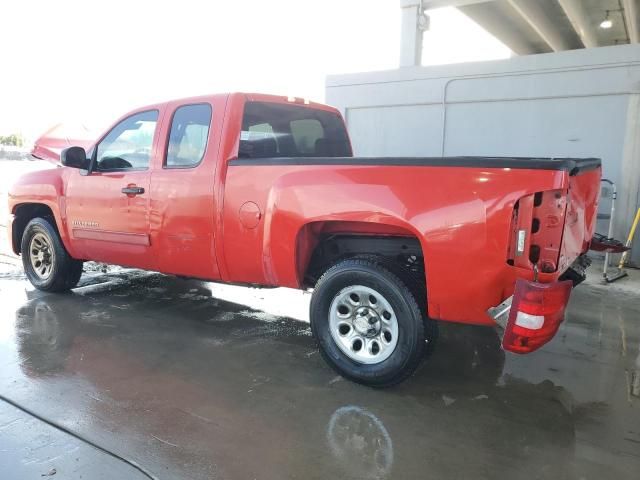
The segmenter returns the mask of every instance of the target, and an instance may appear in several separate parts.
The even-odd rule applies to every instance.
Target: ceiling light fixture
[[[606,14],[606,15],[604,19],[600,24],[600,28],[605,29],[609,29],[613,26],[613,22],[612,21],[609,17],[609,12],[607,9]]]

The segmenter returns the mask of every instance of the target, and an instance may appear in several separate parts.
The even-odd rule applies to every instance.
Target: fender
[[[270,284],[300,288],[302,281],[299,267],[305,267],[317,238],[326,224],[331,224],[334,232],[411,236],[421,240],[422,234],[402,214],[404,202],[397,194],[383,185],[365,184],[345,184],[341,175],[324,171],[323,182],[313,181],[313,173],[306,171],[282,175],[270,189],[266,203],[262,249],[265,277]],[[332,198],[331,202],[317,201],[323,198]]]
[[[15,215],[20,206],[27,204],[40,204],[49,208],[53,214],[63,245],[71,256],[75,257],[73,248],[68,231],[65,203],[65,186],[66,168],[52,168],[28,173],[21,176],[11,187],[8,194],[9,212]]]
[[[328,228],[335,232],[410,236],[418,239],[423,251],[425,266],[425,281],[429,295],[429,311],[438,316],[439,304],[437,282],[427,280],[438,274],[438,267],[444,255],[452,254],[451,246],[466,241],[470,249],[482,249],[487,241],[485,204],[471,188],[458,197],[454,206],[444,190],[435,195],[423,196],[407,188],[392,188],[380,182],[354,183],[345,182],[345,173],[332,171],[312,172],[306,170],[283,175],[270,187],[265,210],[262,258],[265,277],[269,284],[299,288],[302,282],[301,273],[305,269],[320,234]],[[450,204],[441,206],[444,198]],[[323,202],[323,198],[329,198],[332,202]],[[421,196],[420,202],[416,202],[416,196]]]

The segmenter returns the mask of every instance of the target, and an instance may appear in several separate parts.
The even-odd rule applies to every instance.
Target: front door
[[[66,204],[67,223],[75,249],[86,259],[148,269],[153,263],[149,257],[150,240],[149,231],[149,203],[150,167],[152,158],[155,154],[156,127],[160,113],[157,109],[132,114],[115,125],[94,148],[92,173],[75,171],[71,174],[67,185]]]

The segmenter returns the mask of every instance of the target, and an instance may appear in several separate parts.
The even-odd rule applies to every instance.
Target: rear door
[[[159,148],[160,154],[156,157],[151,180],[151,205],[150,209],[151,235],[151,250],[155,261],[153,269],[163,272],[199,278],[215,280],[220,278],[214,245],[216,224],[215,174],[218,167],[218,150],[227,96],[215,96],[195,100],[191,103],[173,102],[168,105],[160,135]]]
[[[97,144],[93,152],[93,168],[91,173],[75,171],[69,176],[66,195],[66,213],[72,241],[86,259],[142,268],[149,268],[152,262],[149,253],[150,244],[148,211],[149,205],[150,166],[156,153],[157,127],[161,113],[159,109],[152,109],[132,114],[118,122]]]

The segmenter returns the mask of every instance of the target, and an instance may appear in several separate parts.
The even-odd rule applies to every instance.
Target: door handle
[[[122,188],[121,192],[129,196],[133,196],[143,194],[145,191],[145,189],[141,187],[133,186],[129,186]]]

